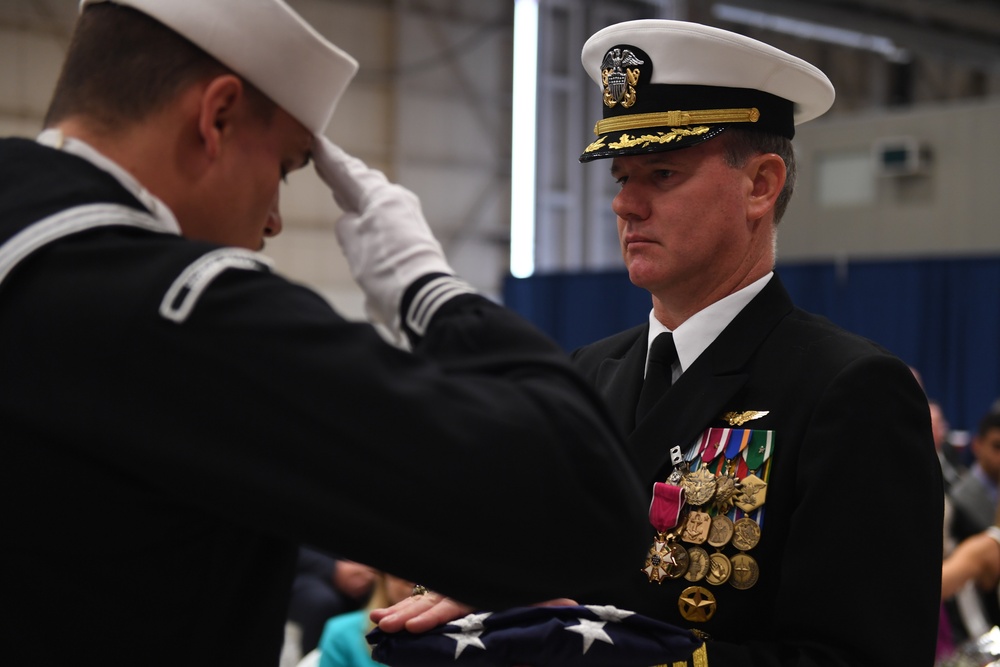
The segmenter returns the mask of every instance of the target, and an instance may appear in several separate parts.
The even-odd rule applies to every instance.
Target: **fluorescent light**
[[[817,23],[724,4],[715,4],[712,9],[713,13],[717,18],[731,22],[761,28],[808,39],[825,42],[878,53],[891,62],[900,63],[910,62],[911,56],[907,50],[898,46],[888,37],[864,33]]]
[[[513,56],[513,96],[512,122],[510,271],[514,277],[523,278],[533,274],[535,246],[536,103],[538,32],[538,0],[515,0]]]

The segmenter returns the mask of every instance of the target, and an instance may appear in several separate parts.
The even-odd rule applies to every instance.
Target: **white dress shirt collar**
[[[647,359],[649,347],[656,336],[664,332],[672,333],[678,356],[678,363],[674,365],[673,377],[674,381],[690,366],[746,306],[766,285],[773,275],[773,271],[740,290],[727,296],[696,313],[671,332],[656,319],[652,310],[649,314],[649,331],[647,343]]]

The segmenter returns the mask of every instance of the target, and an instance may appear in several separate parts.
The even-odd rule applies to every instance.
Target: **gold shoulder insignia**
[[[759,411],[749,410],[751,411],[733,412],[727,412],[721,418],[731,426],[740,427],[747,422],[764,416],[770,413],[767,411]]]

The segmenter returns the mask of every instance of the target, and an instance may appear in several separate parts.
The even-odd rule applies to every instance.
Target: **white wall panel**
[[[889,113],[881,112],[808,123],[798,128],[795,140],[801,170],[796,191],[780,230],[779,247],[782,260],[973,255],[1000,252],[1000,225],[996,221],[1000,205],[996,156],[1000,154],[1000,131],[995,120],[1000,112],[1000,101],[956,103]],[[825,153],[837,151],[869,152],[879,139],[903,136],[913,137],[932,152],[926,173],[908,176],[870,176],[874,197],[868,204],[846,194],[839,205],[821,200],[817,164]]]
[[[416,192],[456,271],[482,290],[496,296],[508,267],[512,32],[513,3],[472,0],[289,0],[290,4],[323,33],[358,59],[362,68],[341,102],[328,133],[334,140]],[[802,165],[799,188],[781,232],[781,258],[1000,252],[1000,227],[994,219],[1000,203],[994,165],[1000,142],[995,120],[1000,102],[916,108],[904,113],[870,112],[803,125],[797,138]],[[601,107],[580,102],[595,94],[579,66],[579,46],[591,31],[609,22],[632,17],[638,6],[678,4],[611,0],[590,3],[553,1],[570,15],[586,6],[587,22],[570,22],[547,33],[549,112],[549,141],[541,146],[546,163],[541,230],[542,266],[601,269],[620,265],[610,201],[614,189],[604,164],[578,165],[575,160]],[[0,0],[0,133],[35,136],[40,126],[76,13],[76,0]],[[360,294],[350,279],[331,230],[338,211],[328,191],[311,168],[292,176],[282,191],[285,232],[267,246],[283,273],[315,287],[353,316],[360,316]],[[871,205],[841,208],[818,205],[815,162],[823,151],[866,150],[878,136],[916,134],[935,150],[930,176],[876,180]],[[923,69],[920,86],[964,85],[945,63]],[[843,68],[856,67],[858,81],[870,87],[871,58],[836,54]],[[859,111],[879,102],[859,88],[854,108]],[[987,89],[996,89],[1000,66],[985,72]],[[835,56],[827,47],[816,47],[816,58]],[[847,101],[853,92],[847,83],[837,97]]]
[[[65,46],[54,41],[52,36],[0,28],[0,114],[35,120],[37,128],[48,106],[52,87],[59,74]]]

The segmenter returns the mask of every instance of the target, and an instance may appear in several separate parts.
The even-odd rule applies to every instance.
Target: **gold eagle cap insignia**
[[[734,412],[727,412],[721,418],[731,426],[739,427],[749,421],[757,419],[769,414],[769,411],[764,411],[748,410],[750,411]]]

